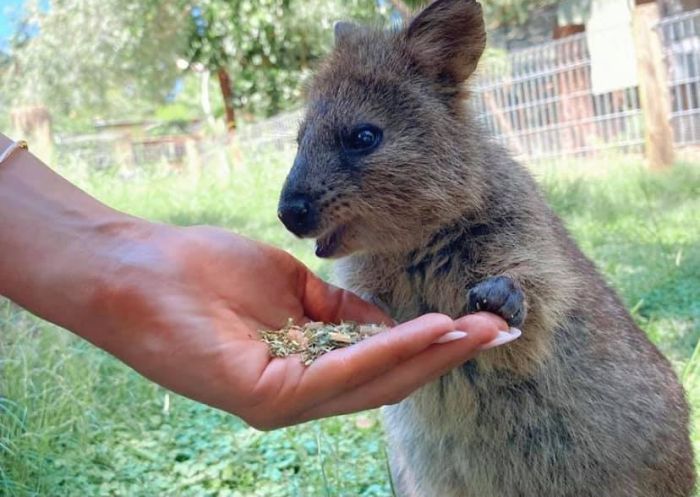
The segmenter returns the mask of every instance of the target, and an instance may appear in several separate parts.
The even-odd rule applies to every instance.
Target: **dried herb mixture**
[[[285,357],[295,354],[300,354],[303,364],[307,366],[325,353],[354,344],[362,340],[385,330],[385,326],[375,325],[362,325],[352,322],[343,322],[339,324],[331,324],[320,322],[311,322],[296,326],[291,318],[281,330],[267,331],[261,331],[260,335],[263,342],[267,343],[272,357]]]

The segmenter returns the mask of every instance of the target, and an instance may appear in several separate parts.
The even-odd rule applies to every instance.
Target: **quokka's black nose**
[[[317,226],[317,215],[309,198],[302,195],[297,195],[287,199],[282,199],[279,206],[278,213],[279,218],[288,230],[298,236],[303,236],[313,231]]]

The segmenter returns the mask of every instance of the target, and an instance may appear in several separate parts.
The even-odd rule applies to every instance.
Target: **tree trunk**
[[[230,76],[225,68],[219,67],[217,73],[225,109],[225,118],[227,130],[230,132],[234,131],[236,127],[235,118],[235,112],[233,106],[233,94]]]
[[[212,111],[211,104],[209,87],[211,74],[209,70],[206,69],[200,73],[200,102],[207,124],[213,129],[215,121]]]

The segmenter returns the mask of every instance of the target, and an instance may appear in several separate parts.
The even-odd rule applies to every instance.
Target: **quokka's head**
[[[385,252],[409,248],[438,227],[456,218],[479,203],[480,167],[465,167],[470,161],[464,101],[464,83],[473,72],[484,49],[486,36],[480,4],[473,0],[437,0],[420,13],[404,29],[391,31],[374,30],[339,22],[335,29],[335,48],[316,75],[309,90],[307,112],[298,134],[298,152],[282,192],[278,214],[285,226],[297,236],[317,239],[316,254],[321,257],[340,257],[355,252]]]

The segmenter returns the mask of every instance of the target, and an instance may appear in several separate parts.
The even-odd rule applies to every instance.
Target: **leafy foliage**
[[[505,27],[525,24],[536,9],[559,3],[559,0],[491,0],[481,2],[488,29],[493,29],[499,27]],[[411,9],[416,9],[429,3],[429,0],[403,0]],[[574,2],[584,2],[589,0],[568,0],[569,3]]]
[[[185,49],[180,30],[186,16],[184,12],[173,3],[154,0],[124,2],[120,0],[58,0],[51,3],[47,11],[34,2],[27,3],[25,25],[30,33],[12,52],[12,63],[5,75],[5,85],[15,97],[15,103],[32,104],[42,103],[47,105],[59,119],[78,119],[88,110],[92,117],[108,116],[112,118],[124,117],[147,102],[162,101],[172,89],[177,72],[175,61],[176,55]]]
[[[159,107],[175,97],[184,75],[175,62],[184,57],[191,67],[210,70],[213,74],[222,67],[231,75],[234,106],[254,115],[271,115],[299,101],[301,82],[314,62],[329,49],[332,38],[332,25],[335,20],[351,17],[366,21],[380,19],[382,11],[373,0],[328,0],[312,7],[300,0],[178,0],[171,2],[156,0],[54,0],[46,11],[34,2],[27,3],[25,20],[18,32],[21,36],[0,68],[3,84],[1,94],[14,96],[13,104],[46,104],[57,119],[59,127],[71,127],[71,121],[87,121],[97,118],[117,119],[150,115]]]
[[[304,81],[314,64],[332,45],[332,23],[340,18],[383,24],[424,5],[427,0],[326,0],[312,3],[307,0],[144,0],[55,0],[43,9],[39,0],[28,0],[24,22],[19,26],[11,51],[0,59],[0,103],[30,105],[41,103],[49,107],[59,129],[82,127],[96,119],[119,119],[151,116],[162,106],[177,103],[188,117],[200,116],[203,110],[196,105],[200,97],[191,93],[181,95],[182,82],[188,80],[177,67],[176,60],[186,61],[194,71],[210,71],[214,80],[224,72],[230,80],[223,83],[232,93],[223,100],[247,116],[268,116],[298,104]],[[523,24],[537,8],[553,4],[555,0],[496,0],[482,3],[489,28]],[[223,114],[223,105],[214,104],[215,115]],[[570,0],[567,4],[584,2],[588,0]]]
[[[350,16],[364,21],[377,19],[378,13],[374,0],[330,1],[320,2],[311,8],[308,3],[298,0],[198,0],[190,6],[191,15],[188,31],[188,61],[201,64],[214,73],[222,66],[233,73],[234,105],[256,115],[272,115],[299,102],[301,82],[314,62],[327,52],[331,43],[333,21]]]

